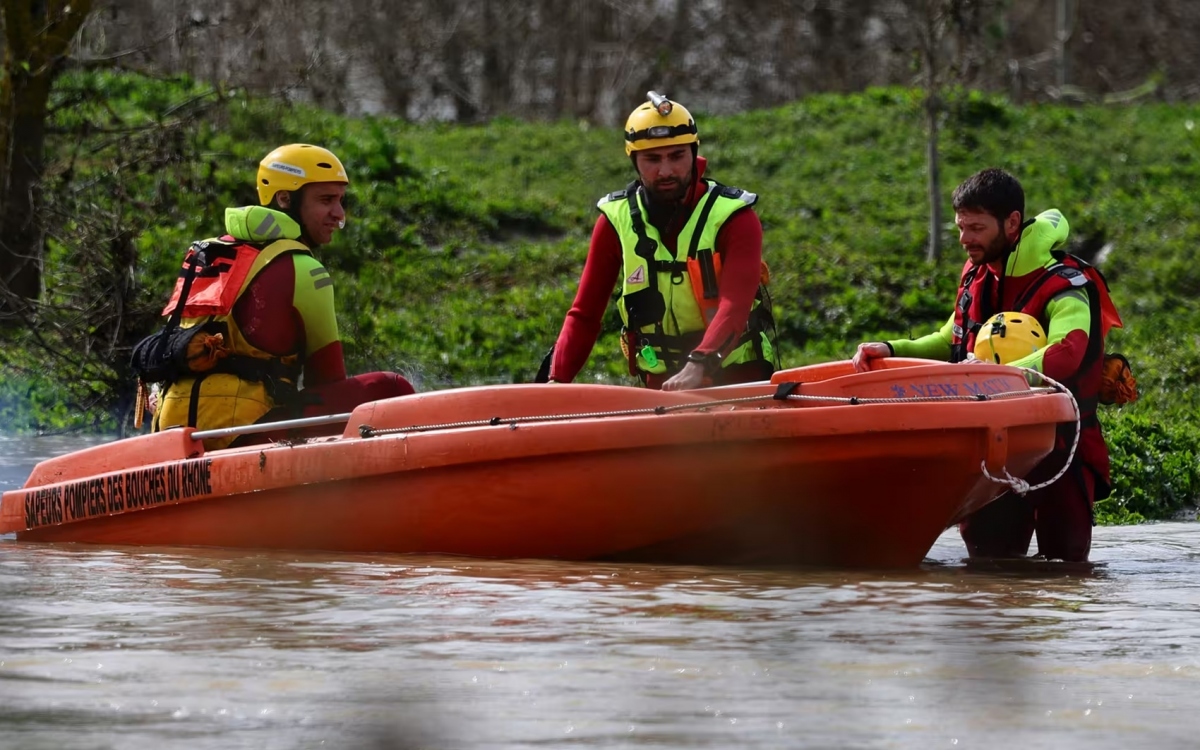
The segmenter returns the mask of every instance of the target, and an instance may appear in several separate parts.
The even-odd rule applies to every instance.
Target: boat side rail
[[[1028,391],[892,398],[824,395],[796,393],[800,383],[781,383],[775,393],[708,401],[700,403],[669,405],[632,409],[582,412],[545,415],[506,417],[496,416],[486,419],[416,425],[390,428],[377,428],[364,424],[359,427],[361,437],[370,437],[448,429],[519,424],[655,414],[660,415],[689,411],[706,412],[716,407],[745,405],[756,402],[779,401],[856,405],[967,401],[985,401],[1028,396],[1032,394],[1065,392],[1063,387],[1031,387]],[[196,441],[267,432],[346,423],[352,417],[351,412],[330,415],[268,422],[193,432],[190,437]]]
[[[347,423],[351,417],[351,413],[340,413],[331,415],[250,424],[234,427],[213,429],[193,432],[191,438],[197,441],[289,429],[296,429],[300,428]]]
[[[791,401],[817,403],[865,404],[874,403],[907,403],[949,401],[990,401],[999,398],[1030,395],[1039,392],[1058,392],[1053,388],[1032,388],[1027,391],[1011,391],[998,394],[980,394],[956,396],[916,396],[904,398],[879,398],[852,396],[821,396],[792,392],[801,383],[783,383],[775,393],[758,396],[743,396],[699,403],[687,403],[637,409],[615,409],[602,412],[582,412],[528,416],[495,416],[491,418],[402,427],[376,427],[361,425],[358,430],[363,438],[381,437],[387,434],[401,434],[458,428],[524,424],[581,419],[601,419],[607,416],[632,416],[648,414],[672,414],[678,412],[707,412],[717,407],[764,401]],[[192,440],[205,440],[311,427],[346,424],[353,414],[347,413],[324,416],[307,416],[303,419],[290,419],[192,432]]]
[[[842,396],[794,393],[799,383],[781,383],[774,393],[693,403],[620,410],[583,412],[532,416],[502,417],[497,416],[485,419],[384,428],[378,428],[365,424],[359,427],[360,435],[365,438],[416,433],[429,431],[506,425],[513,429],[522,424],[627,416],[660,415],[692,411],[702,413],[711,411],[714,407],[747,405],[756,402],[784,401],[850,405],[889,404],[908,404],[926,402],[975,402],[1028,397],[1032,395],[1060,393],[1063,389],[1052,387],[1032,387],[1027,390],[963,395],[917,396],[899,398]]]

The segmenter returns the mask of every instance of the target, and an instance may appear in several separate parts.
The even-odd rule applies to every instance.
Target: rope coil
[[[1044,382],[1049,383],[1054,391],[1066,393],[1070,397],[1074,416],[1075,427],[1073,440],[1066,460],[1062,468],[1050,479],[1032,486],[1025,480],[1011,475],[1006,466],[1002,468],[1003,476],[997,477],[990,474],[986,466],[986,460],[981,463],[981,470],[985,477],[994,482],[1007,485],[1012,491],[1021,496],[1025,495],[1029,492],[1047,487],[1059,480],[1072,465],[1079,441],[1081,429],[1080,420],[1081,418],[1076,398],[1067,388],[1057,381],[1032,368],[1020,368],[1028,374],[1034,375]]]

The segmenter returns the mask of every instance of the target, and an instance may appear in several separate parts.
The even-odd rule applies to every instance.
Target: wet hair
[[[1001,169],[995,168],[988,168],[974,174],[956,188],[952,197],[953,210],[983,211],[995,217],[1001,226],[1010,214],[1016,210],[1024,220],[1025,202],[1023,188],[1015,177]]]

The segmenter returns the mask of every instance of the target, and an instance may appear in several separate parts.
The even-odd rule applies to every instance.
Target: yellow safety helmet
[[[684,106],[650,90],[647,94],[648,101],[637,108],[630,114],[625,125],[625,149],[628,156],[635,151],[680,144],[699,144],[697,127],[689,111]]]
[[[274,149],[260,162],[257,177],[257,190],[261,205],[268,205],[277,191],[293,191],[309,183],[332,182],[348,184],[347,174],[340,160],[330,150],[308,144],[290,144]]]
[[[976,358],[999,364],[1006,364],[1018,360],[1043,348],[1046,344],[1046,335],[1041,325],[1036,318],[1028,314],[1016,312],[1003,312],[995,315],[984,323],[977,335],[973,352]]]

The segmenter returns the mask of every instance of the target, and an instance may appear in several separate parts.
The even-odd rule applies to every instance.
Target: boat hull
[[[850,404],[826,401],[848,392],[895,393],[897,374],[881,373],[804,380],[806,373],[793,371],[812,401],[765,401],[779,383],[670,394],[607,386],[507,386],[430,394],[360,407],[341,437],[207,453],[175,431],[120,441],[125,451],[156,457],[177,450],[177,458],[131,469],[111,452],[91,455],[108,472],[69,476],[90,469],[63,461],[35,473],[25,488],[4,494],[0,526],[26,541],[204,546],[661,562],[907,567],[918,564],[944,529],[1005,491],[981,470],[1024,476],[1051,450],[1058,423],[1073,418],[1069,395],[1042,393],[988,401],[919,402],[914,399]],[[715,403],[705,410],[572,417],[357,436],[364,422],[377,429],[467,420],[489,413],[538,417],[596,411],[637,412],[661,403],[682,406]],[[959,381],[991,375],[1018,391],[1025,381],[1008,368],[925,367],[933,376],[906,369],[903,380]]]

